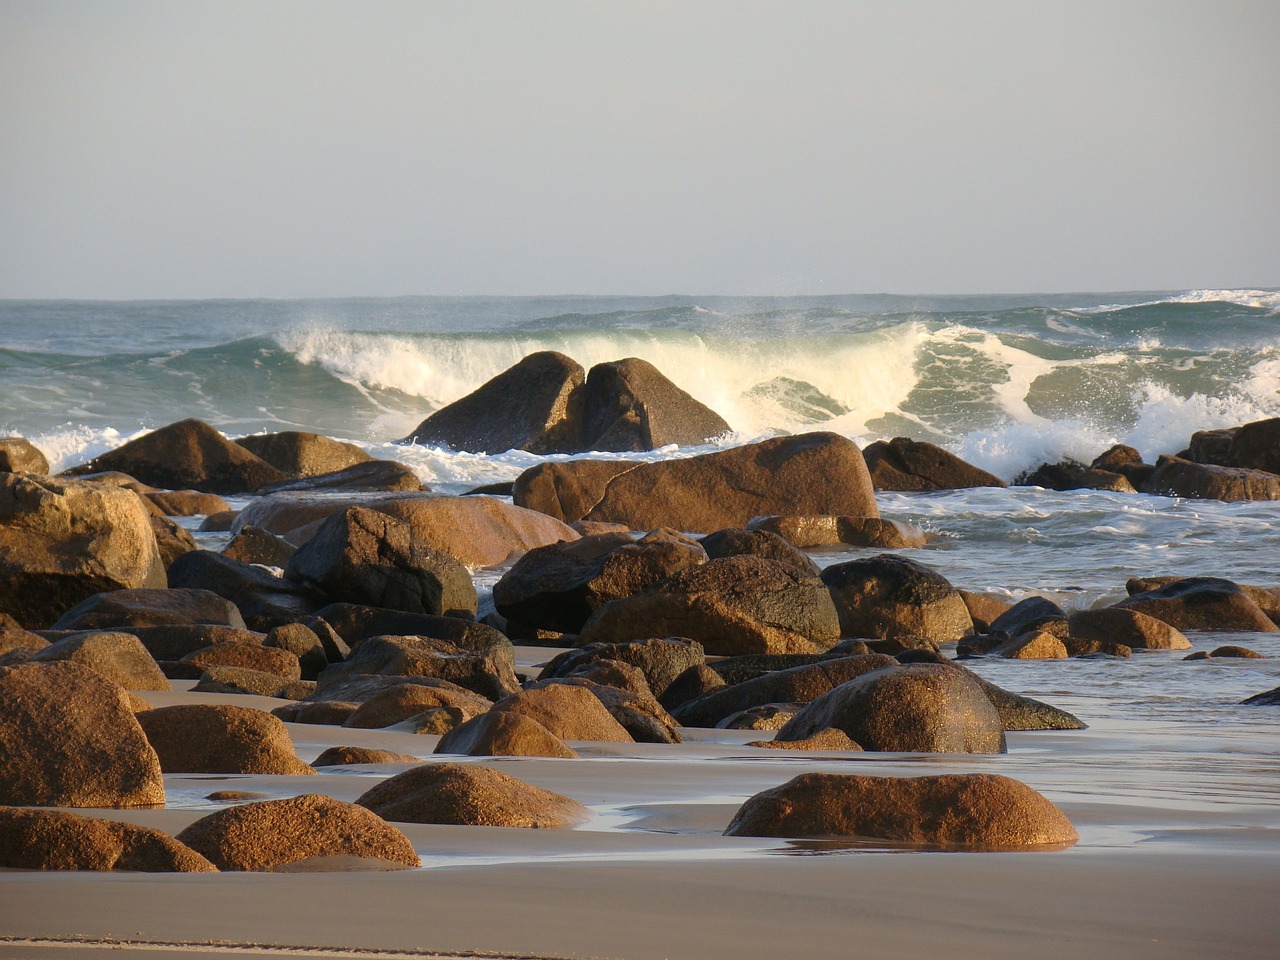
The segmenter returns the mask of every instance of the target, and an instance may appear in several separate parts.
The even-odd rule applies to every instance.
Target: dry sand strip
[[[0,935],[0,956],[11,957],[57,956],[64,950],[110,951],[117,956],[127,956],[131,953],[163,954],[184,957],[200,955],[287,958],[321,958],[325,960],[428,960],[564,960],[554,957],[488,952],[440,952],[413,950],[285,945],[221,941],[172,941],[82,937],[17,937]],[[583,958],[583,960],[601,960],[601,958]]]

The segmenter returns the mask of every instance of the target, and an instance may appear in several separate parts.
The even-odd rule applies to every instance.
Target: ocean
[[[375,455],[407,462],[436,490],[453,493],[513,477],[542,458],[518,451],[489,456],[398,444],[426,415],[472,390],[533,350],[559,349],[583,364],[641,356],[726,418],[735,433],[703,447],[601,455],[654,459],[681,457],[784,432],[834,430],[864,444],[901,435],[934,442],[1008,480],[1043,462],[1069,457],[1087,462],[1117,441],[1136,446],[1147,460],[1183,449],[1194,431],[1280,416],[1280,290],[1197,291],[1037,296],[401,298],[304,301],[99,302],[0,302],[0,431],[27,436],[63,469],[147,430],[186,417],[201,417],[232,436],[298,428],[354,441]],[[1184,652],[1138,651],[1131,660],[969,661],[994,682],[1071,710],[1090,725],[1084,732],[1012,734],[1008,757],[930,758],[928,769],[1004,771],[1037,787],[1066,809],[1082,832],[1079,850],[1275,849],[1280,823],[1280,709],[1238,705],[1245,696],[1280,686],[1280,634],[1191,634],[1197,651],[1235,642],[1253,648],[1266,659],[1183,662]],[[1265,586],[1280,586],[1280,502],[1225,503],[1092,491],[1053,492],[1026,486],[877,496],[883,516],[921,526],[936,538],[909,555],[934,567],[958,587],[995,592],[1011,600],[1041,594],[1072,610],[1120,600],[1130,576],[1213,575]],[[720,752],[709,768],[727,782],[670,780],[619,797],[618,804],[702,804],[709,789],[724,808],[797,772],[795,758],[744,757],[740,731],[705,731]],[[920,757],[861,756],[806,765],[852,772],[919,772]],[[643,765],[660,773],[659,758],[644,753],[590,762]],[[874,552],[850,549],[814,553],[821,566]],[[502,571],[476,572],[482,595]],[[707,836],[698,857],[719,851],[724,841]]]

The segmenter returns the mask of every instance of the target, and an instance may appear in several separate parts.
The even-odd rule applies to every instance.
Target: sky
[[[192,0],[0,0],[0,298],[164,298],[571,294],[1000,293],[1266,287],[1280,284],[1280,2],[964,0],[591,2]]]

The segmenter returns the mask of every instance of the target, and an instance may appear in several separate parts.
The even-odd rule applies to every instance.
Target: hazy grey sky
[[[0,297],[188,297],[568,293],[1027,292],[1280,285],[1280,2],[1255,2],[959,2],[535,2],[240,2],[0,0]]]

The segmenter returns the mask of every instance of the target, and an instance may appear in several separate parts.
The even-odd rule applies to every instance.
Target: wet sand
[[[574,743],[579,760],[517,758],[476,760],[588,804],[594,818],[572,831],[401,824],[424,861],[421,869],[373,873],[358,863],[311,864],[340,870],[273,874],[172,875],[0,872],[0,957],[73,957],[101,953],[127,957],[258,956],[456,956],[652,958],[879,957],[1273,957],[1280,943],[1280,744],[1272,711],[1221,728],[1208,716],[1142,718],[1051,694],[1065,676],[1052,664],[991,666],[996,682],[1075,710],[1093,725],[1089,731],[1010,733],[1007,756],[950,756],[766,751],[744,745],[769,733],[689,729],[684,745]],[[720,834],[745,796],[812,770],[904,775],[958,771],[1005,773],[1038,788],[1068,814],[1082,837],[1072,849],[1051,852],[953,853],[910,851],[884,845],[726,838]],[[361,765],[305,777],[168,775],[166,809],[95,812],[173,832],[222,805],[206,797],[230,788],[275,797],[321,792],[349,801],[404,765]],[[398,731],[290,724],[297,752],[307,762],[331,744],[375,746],[430,759],[438,738]],[[152,703],[229,702],[271,708],[279,701],[176,691],[144,694]],[[554,650],[518,648],[524,667],[547,660]],[[1157,671],[1180,654],[1146,663]]]

